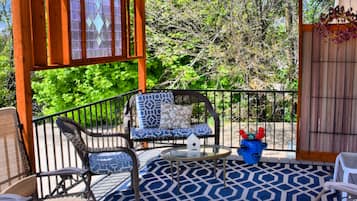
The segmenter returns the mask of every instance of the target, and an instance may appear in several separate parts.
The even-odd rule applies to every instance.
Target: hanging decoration
[[[329,9],[329,13],[320,15],[320,22],[316,25],[321,35],[326,38],[336,43],[341,43],[357,37],[357,14],[353,13],[352,7],[345,11],[344,6],[336,6],[335,8],[331,7]]]

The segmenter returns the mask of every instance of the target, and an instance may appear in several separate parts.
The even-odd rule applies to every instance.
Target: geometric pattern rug
[[[181,163],[180,168],[180,188],[177,188],[176,177],[174,167],[174,181],[171,180],[170,167],[170,163],[162,159],[155,159],[148,164],[140,173],[141,177],[139,186],[140,190],[141,200],[160,200],[167,201],[182,200],[189,201],[193,200],[197,201],[210,200],[263,200],[286,201],[309,201],[314,199],[322,189],[323,183],[332,179],[333,167],[328,165],[293,164],[285,163],[261,162],[255,165],[248,165],[239,160],[227,160],[226,169],[226,178],[227,186],[224,188],[222,161],[218,161],[217,166],[217,179],[214,174],[214,161],[186,162]],[[133,192],[130,188],[130,178],[121,184],[113,191],[104,198],[104,201],[130,200],[134,200]],[[339,200],[340,195],[337,193],[330,192],[325,194],[322,200]]]

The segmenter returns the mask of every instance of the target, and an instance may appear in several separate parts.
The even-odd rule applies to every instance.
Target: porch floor
[[[127,173],[114,174],[107,176],[94,176],[93,181],[92,189],[98,201],[104,200],[104,198],[115,190],[118,185],[125,181],[130,175],[127,171]],[[276,162],[297,164],[302,163],[306,164],[323,165],[332,165],[334,164],[328,163],[308,161],[299,161],[295,159],[295,153],[293,152],[264,151],[263,156],[261,160],[263,162]],[[165,148],[159,149],[154,149],[142,151],[138,151],[137,154],[139,158],[140,162],[140,168],[144,167],[146,164],[154,159],[156,159]],[[232,149],[232,154],[227,158],[229,159],[242,160],[242,158],[237,155],[236,149]]]

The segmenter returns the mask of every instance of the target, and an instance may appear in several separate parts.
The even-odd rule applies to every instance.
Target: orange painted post
[[[136,56],[141,57],[138,60],[138,87],[144,94],[146,91],[146,80],[147,76],[146,69],[146,64],[145,43],[145,0],[135,0],[135,32],[135,36],[136,42],[135,40],[137,50],[136,52]],[[144,148],[148,148],[148,142],[142,142],[141,146]]]
[[[135,32],[136,40],[137,54],[136,56],[140,57],[144,57],[145,55],[145,1],[143,0],[136,0],[135,3]]]
[[[32,8],[32,24],[33,30],[37,30],[33,32],[33,46],[36,51],[36,54],[34,54],[34,64],[40,66],[47,66],[47,40],[46,36],[45,7],[44,0],[38,0],[34,1],[31,1],[32,5],[31,10]]]
[[[23,125],[23,130],[24,140],[27,152],[29,156],[31,166],[35,171],[35,165],[34,142],[33,136],[32,117],[32,103],[31,82],[30,75],[31,69],[34,64],[33,53],[33,49],[31,33],[32,32],[31,25],[31,5],[32,0],[12,0],[12,13],[13,27],[14,49],[14,56],[16,85],[16,89],[17,109],[19,114],[20,120]]]
[[[141,90],[143,92],[147,91],[146,90],[146,58],[141,58],[143,59],[138,59],[138,86],[139,90]]]
[[[48,35],[49,63],[52,64],[71,64],[71,58],[70,54],[71,52],[70,48],[69,27],[69,5],[68,1],[58,0],[46,0],[47,6],[48,30]]]
[[[135,16],[135,20],[136,40],[137,52],[137,56],[141,58],[138,59],[138,86],[140,91],[141,89],[144,93],[146,90],[146,77],[147,79],[146,72],[146,66],[145,45],[145,0],[136,0],[135,3],[135,10],[136,8]]]

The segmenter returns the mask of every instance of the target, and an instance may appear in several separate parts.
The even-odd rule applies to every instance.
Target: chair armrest
[[[70,167],[66,168],[64,168],[57,170],[56,170],[45,172],[41,172],[36,174],[37,177],[50,176],[68,176],[77,174],[82,175],[87,174],[88,172],[88,170],[80,168]]]
[[[350,183],[336,182],[326,182],[323,187],[327,190],[331,190],[334,189],[339,191],[346,192],[353,195],[357,195],[357,185],[355,184]]]
[[[78,123],[73,120],[66,117],[58,117],[58,119],[56,121],[57,124],[60,128],[62,132],[72,133],[71,134],[71,135],[75,136],[75,130],[79,131],[77,132],[82,132],[86,135],[92,137],[121,137],[126,140],[126,144],[128,145],[129,134],[120,133],[116,133],[108,134],[92,132],[93,131],[88,130]],[[77,139],[77,143],[79,141],[81,141]],[[77,135],[77,138],[80,138],[80,136],[78,137]]]
[[[217,114],[212,105],[207,98],[208,97],[203,97],[206,99],[205,104],[206,107],[211,116],[213,117],[214,121],[215,129],[214,127],[215,131],[214,131],[215,133],[215,144],[218,145],[219,145],[220,133],[220,122],[218,114]]]
[[[97,148],[93,148],[89,147],[88,150],[89,153],[96,153],[111,152],[121,152],[134,151],[132,150],[127,147],[109,147]]]

